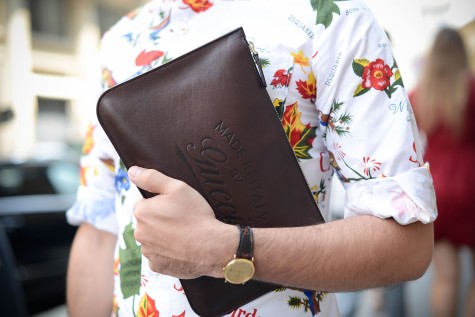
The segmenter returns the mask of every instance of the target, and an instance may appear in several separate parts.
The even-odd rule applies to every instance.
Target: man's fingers
[[[163,194],[167,192],[167,188],[174,179],[171,178],[155,170],[151,169],[145,169],[137,166],[133,166],[128,170],[128,174],[131,181],[140,188],[149,192],[159,194]]]

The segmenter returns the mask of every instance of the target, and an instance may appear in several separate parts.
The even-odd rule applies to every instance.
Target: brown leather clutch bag
[[[126,167],[135,165],[159,170],[167,175],[184,181],[201,193],[213,208],[217,219],[227,223],[248,225],[254,227],[288,227],[314,225],[324,221],[285,134],[273,105],[266,91],[262,74],[250,49],[242,27],[159,67],[105,91],[98,101],[97,114],[100,122]],[[193,310],[201,316],[221,316],[266,293],[277,289],[277,285],[252,280],[243,285],[234,285],[209,276],[191,280],[181,280],[183,288]],[[141,189],[142,195],[147,198],[153,195]]]

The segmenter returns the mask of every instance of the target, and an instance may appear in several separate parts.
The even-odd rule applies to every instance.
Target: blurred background
[[[95,111],[98,74],[96,56],[100,39],[104,32],[123,15],[144,2],[139,0],[0,0],[0,307],[9,307],[15,313],[10,316],[66,316],[64,303],[65,276],[69,247],[76,228],[66,225],[64,212],[73,202],[79,179],[78,161],[89,117]],[[475,67],[475,0],[366,0],[389,35],[407,89],[411,90],[415,86],[426,54],[438,29],[444,26],[455,27],[461,31],[469,51],[472,67]],[[405,316],[430,316],[429,299],[431,272],[431,267],[422,278],[401,288],[392,288],[400,300],[398,305],[405,305]],[[352,309],[348,316],[388,316],[384,298],[385,290],[372,290],[358,293],[342,294],[339,298],[343,305]],[[473,276],[471,260],[468,253],[461,250],[462,280],[466,281]],[[342,209],[341,190],[336,183],[332,203],[332,213],[339,218]]]

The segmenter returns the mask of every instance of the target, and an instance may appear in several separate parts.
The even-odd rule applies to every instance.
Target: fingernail
[[[130,167],[128,171],[129,177],[137,177],[144,169],[140,167],[135,166],[131,166],[133,167]]]

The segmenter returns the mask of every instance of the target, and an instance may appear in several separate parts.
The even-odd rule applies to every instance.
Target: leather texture
[[[237,225],[240,233],[240,237],[238,247],[236,253],[236,258],[242,258],[250,260],[253,260],[253,235],[252,228],[248,226],[245,226]]]
[[[201,193],[213,208],[217,219],[230,224],[257,227],[289,227],[313,225],[324,221],[285,134],[273,105],[260,78],[242,28],[233,31],[166,64],[105,91],[99,99],[97,109],[99,121],[127,168],[134,165],[156,169],[167,175],[184,181]],[[181,280],[183,288],[193,310],[201,316],[222,316],[266,293],[274,290],[280,286],[252,280],[243,285],[234,285],[209,276],[191,280]],[[141,189],[142,196],[146,198],[154,195]]]

